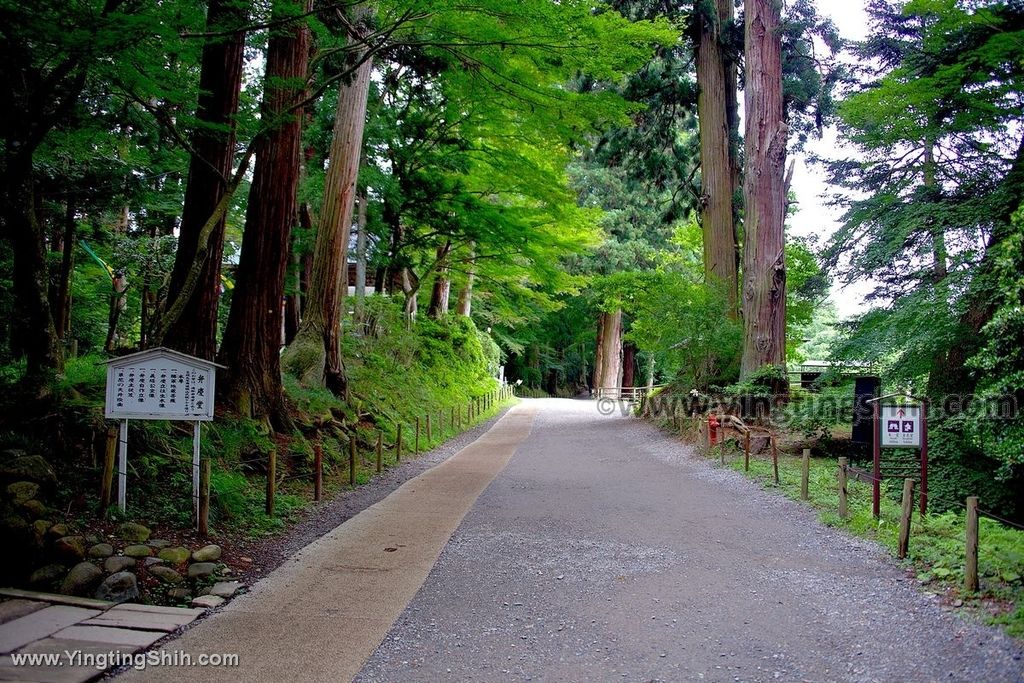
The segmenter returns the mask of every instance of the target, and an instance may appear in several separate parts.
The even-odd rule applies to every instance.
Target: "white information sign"
[[[880,446],[885,447],[898,447],[921,448],[921,410],[919,406],[906,406],[882,405],[880,412]]]
[[[156,348],[112,359],[107,364],[105,418],[120,420],[118,471],[118,505],[123,512],[126,508],[128,419],[193,421],[193,506],[198,526],[201,422],[214,420],[215,375],[218,364],[165,348]]]
[[[108,362],[106,389],[105,416],[109,419],[132,419],[210,421],[214,416],[215,364],[167,349],[160,348],[114,359]]]

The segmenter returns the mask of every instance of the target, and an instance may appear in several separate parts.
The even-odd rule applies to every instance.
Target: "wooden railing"
[[[595,389],[594,398],[599,399],[604,399],[619,400],[631,402],[639,402],[653,390],[659,387],[650,388],[646,387],[607,387]]]

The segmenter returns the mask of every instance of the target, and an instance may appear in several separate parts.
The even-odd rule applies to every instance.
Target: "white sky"
[[[820,244],[837,229],[842,212],[841,208],[826,206],[824,196],[830,189],[824,179],[822,169],[811,167],[802,156],[797,156],[792,186],[798,202],[798,211],[789,221],[792,235],[812,237]],[[844,38],[851,40],[861,40],[866,36],[867,20],[862,0],[820,0],[817,4],[819,12],[832,18]],[[863,311],[868,307],[863,298],[871,289],[870,282],[859,282],[843,288],[833,285],[831,297],[841,318]],[[838,145],[835,129],[826,129],[822,140],[812,140],[807,146],[809,151],[822,156],[831,156]]]

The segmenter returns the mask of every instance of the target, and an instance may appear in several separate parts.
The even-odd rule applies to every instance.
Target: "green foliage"
[[[683,387],[705,389],[713,382],[737,378],[742,332],[740,322],[722,314],[727,308],[727,294],[716,290],[690,276],[674,271],[657,271],[645,275],[645,286],[641,294],[631,298],[628,310],[633,312],[634,318],[627,338],[635,341],[639,349],[654,356],[665,376],[677,378]]]
[[[1007,409],[978,415],[969,413],[959,424],[973,447],[1000,463],[999,477],[1004,478],[1024,478],[1024,391],[1024,349],[1019,342],[1024,336],[1024,211],[1017,211],[1012,224],[1012,231],[996,249],[994,257],[993,290],[995,311],[983,330],[984,345],[969,363],[981,376],[977,394],[979,405],[988,409],[1002,405]]]
[[[366,297],[367,334],[362,336],[346,335],[343,348],[344,356],[349,359],[348,368],[352,394],[360,409],[373,414],[378,425],[393,439],[395,423],[409,424],[429,411],[448,410],[453,406],[463,409],[468,400],[496,388],[497,384],[492,374],[498,360],[496,343],[484,333],[477,330],[471,319],[461,316],[447,316],[437,320],[421,316],[408,329],[400,304],[386,297]]]
[[[723,392],[726,396],[737,397],[774,397],[778,392],[778,387],[788,385],[788,377],[785,366],[764,366],[753,372],[750,376],[743,380],[727,386],[723,388]]]
[[[832,435],[832,430],[839,425],[849,425],[854,409],[854,395],[852,383],[841,383],[836,385],[825,386],[812,393],[791,387],[789,402],[784,406],[778,415],[773,415],[773,420],[790,430],[801,433],[808,437],[816,437],[827,441]]]

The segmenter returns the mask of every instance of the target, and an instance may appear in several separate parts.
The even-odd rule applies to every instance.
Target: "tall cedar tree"
[[[245,35],[242,29],[247,19],[246,3],[235,0],[211,0],[207,11],[207,30],[211,35],[203,48],[197,116],[199,123],[191,142],[193,152],[190,162],[176,257],[168,287],[168,311],[175,310],[172,318],[162,321],[159,343],[199,357],[213,360],[216,352],[216,339],[225,218],[222,214],[210,234],[204,235],[204,227],[216,212],[229,189],[233,168],[235,148],[235,121],[239,103]],[[201,270],[194,286],[190,285],[190,272],[197,268]]]
[[[350,81],[340,84],[322,206],[314,249],[312,271],[301,324],[296,336],[284,353],[283,366],[307,386],[324,386],[337,395],[345,395],[347,383],[340,353],[341,311],[343,300],[343,285],[347,285],[347,254],[365,123],[372,65],[366,45],[354,53],[356,67]],[[352,24],[359,29],[367,24],[373,13],[367,5],[360,5],[352,11]],[[363,40],[360,35],[351,35],[352,40]]]
[[[739,254],[734,204],[734,198],[739,176],[737,153],[733,141],[738,127],[736,66],[724,42],[724,32],[734,19],[733,0],[714,0],[714,4],[698,2],[695,8],[696,73],[699,90],[697,102],[699,127],[701,179],[700,218],[703,234],[705,281],[716,283],[727,291],[731,316],[738,315],[737,304]]]
[[[744,336],[740,378],[747,378],[764,366],[783,365],[785,358],[785,324],[786,278],[784,250],[784,226],[786,203],[784,169],[787,149],[788,129],[784,119],[780,24],[780,2],[776,0],[750,0],[746,3],[745,46],[746,81],[745,86],[745,140],[746,162],[744,185],[745,217],[745,238],[743,248],[743,314]]]
[[[297,219],[297,193],[300,169],[301,135],[301,112],[298,106],[304,96],[309,57],[310,32],[304,21],[289,22],[271,34],[268,45],[261,118],[268,127],[256,143],[256,162],[247,205],[246,223],[232,304],[219,357],[227,368],[218,387],[226,403],[244,415],[259,419],[268,419],[277,428],[284,428],[289,422],[284,404],[280,359],[283,300],[292,226]],[[272,18],[273,22],[311,10],[311,0],[275,0]]]

